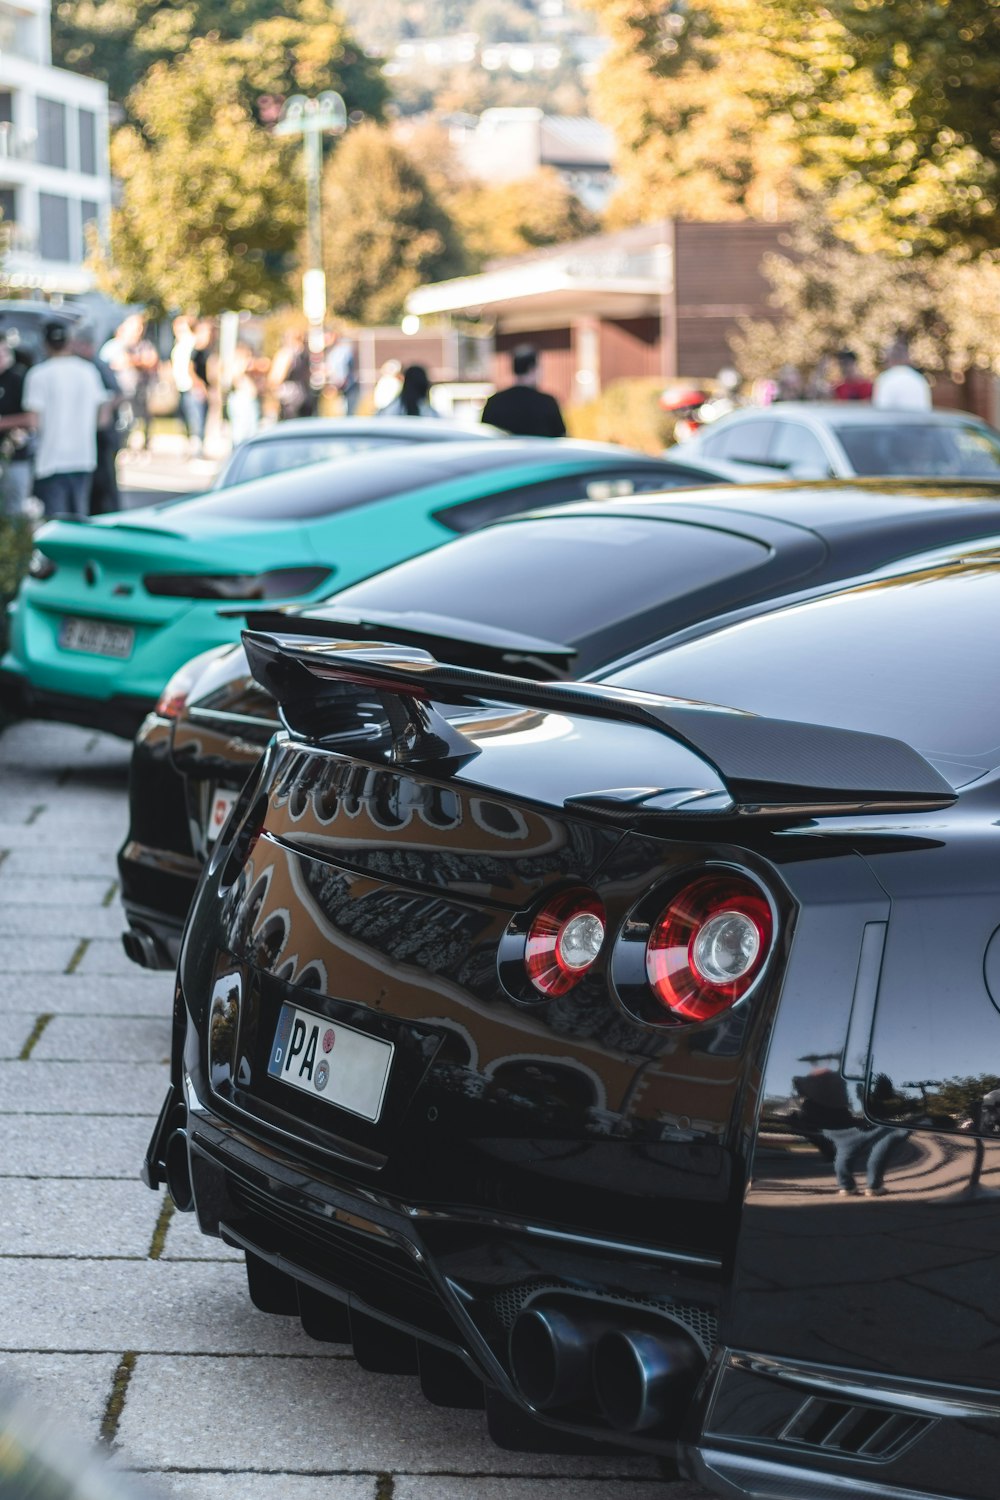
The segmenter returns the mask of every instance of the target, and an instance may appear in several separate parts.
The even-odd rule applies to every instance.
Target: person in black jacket
[[[537,389],[538,354],[532,346],[519,346],[513,353],[514,384],[507,389],[497,392],[487,400],[482,413],[482,420],[515,435],[559,438],[565,435],[566,429],[559,405],[554,397]]]

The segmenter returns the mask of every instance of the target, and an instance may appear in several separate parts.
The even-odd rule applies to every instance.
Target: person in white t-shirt
[[[25,425],[37,430],[34,493],[43,504],[47,516],[68,513],[84,518],[88,515],[92,476],[97,464],[97,429],[107,416],[108,393],[95,366],[71,351],[69,327],[65,323],[51,322],[42,330],[48,358],[30,369],[25,377],[22,401],[26,416]]]
[[[872,404],[875,408],[891,410],[930,410],[932,405],[931,388],[925,377],[911,365],[908,346],[904,340],[897,340],[887,352],[885,361],[886,367],[873,383]]]

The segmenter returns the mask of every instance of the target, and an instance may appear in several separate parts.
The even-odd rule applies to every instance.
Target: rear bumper
[[[72,724],[107,733],[126,739],[132,739],[152,705],[152,701],[124,695],[117,695],[103,701],[79,695],[59,693],[35,687],[19,674],[0,668],[0,710],[14,718],[33,718]]]

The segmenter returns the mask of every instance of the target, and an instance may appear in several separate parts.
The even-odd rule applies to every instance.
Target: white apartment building
[[[90,289],[93,279],[84,268],[87,226],[94,223],[106,235],[111,193],[108,153],[108,94],[106,85],[51,65],[50,0],[0,0],[0,234],[4,239],[3,274],[13,293],[76,294]]]

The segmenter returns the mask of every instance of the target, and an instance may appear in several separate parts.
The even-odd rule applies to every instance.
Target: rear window
[[[765,464],[774,432],[774,422],[764,419],[749,418],[729,423],[717,433],[710,433],[699,440],[699,451],[709,457],[749,463]]]
[[[899,421],[885,424],[837,425],[834,430],[858,476],[908,475],[1000,478],[1000,440],[986,429],[973,423],[958,423],[951,425]]]
[[[324,437],[301,437],[285,439],[274,439],[248,444],[235,456],[225,482],[227,486],[287,471],[336,457],[382,447],[396,440],[372,435],[345,437],[331,435]]]
[[[377,618],[379,609],[441,613],[570,645],[594,635],[617,621],[638,616],[675,597],[760,565],[770,556],[767,547],[741,536],[700,526],[649,519],[575,515],[561,520],[540,517],[467,535],[451,545],[407,562],[337,595],[334,606],[360,610]]]
[[[468,446],[398,443],[370,452],[318,463],[220,489],[199,497],[172,501],[157,509],[168,510],[183,506],[184,517],[256,522],[317,519],[480,470],[506,467],[525,460],[522,454],[493,453],[494,444],[480,441]]]
[[[878,733],[903,740],[924,755],[956,787],[1000,765],[1000,676],[995,639],[983,622],[996,618],[1000,605],[1000,564],[979,562],[944,573],[930,570],[878,581],[744,621],[645,659],[607,678],[620,686],[706,701],[773,717]]]

